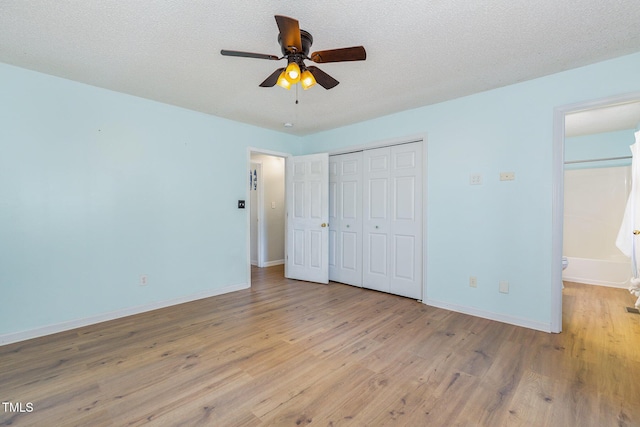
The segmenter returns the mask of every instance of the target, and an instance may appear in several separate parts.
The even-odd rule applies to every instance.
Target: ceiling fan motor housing
[[[291,54],[296,53],[300,53],[304,55],[304,57],[308,57],[309,52],[311,46],[313,42],[313,38],[310,33],[304,30],[300,30],[300,38],[301,40],[302,52],[296,52],[296,49],[291,46],[286,46],[282,43],[282,39],[280,33],[278,36],[278,43],[281,47],[281,52],[285,57]]]

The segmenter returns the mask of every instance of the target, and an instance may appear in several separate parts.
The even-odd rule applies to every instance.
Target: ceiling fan
[[[358,46],[313,52],[309,57],[309,49],[313,42],[313,38],[309,32],[299,29],[299,22],[295,19],[275,14],[275,19],[279,29],[278,42],[280,44],[283,57],[273,55],[227,50],[221,50],[221,55],[272,60],[287,59],[288,63],[287,67],[277,69],[258,86],[263,87],[272,87],[277,84],[287,89],[299,82],[305,91],[317,83],[326,89],[330,89],[339,84],[337,80],[315,66],[307,66],[303,61],[308,60],[318,63],[324,63],[366,60],[366,52],[364,46]]]

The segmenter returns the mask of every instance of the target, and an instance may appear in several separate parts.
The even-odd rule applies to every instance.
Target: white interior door
[[[328,283],[328,261],[329,257],[328,242],[329,219],[328,196],[328,153],[291,157],[287,158],[286,190],[287,208],[287,223],[286,266],[286,277],[294,279],[323,283]]]
[[[363,209],[363,287],[418,299],[422,298],[422,147],[419,142],[363,151],[364,176]]]
[[[329,280],[362,287],[362,152],[330,156],[329,161],[329,269]]]

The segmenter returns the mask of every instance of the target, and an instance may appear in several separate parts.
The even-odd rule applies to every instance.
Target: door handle
[[[323,228],[328,226],[330,224],[326,223],[322,223],[321,226],[322,228],[323,226]]]

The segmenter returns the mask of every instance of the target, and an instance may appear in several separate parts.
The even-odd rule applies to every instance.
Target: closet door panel
[[[368,201],[367,205],[369,216],[368,214],[368,219],[373,221],[378,220],[382,222],[386,222],[388,215],[388,195],[387,197],[389,183],[388,182],[388,178],[378,178],[369,180],[368,185]]]
[[[331,271],[337,264],[337,258],[339,255],[336,250],[337,244],[337,233],[333,230],[329,230],[329,280],[333,280],[331,277]]]
[[[393,218],[395,221],[402,220],[415,221],[416,209],[416,188],[415,177],[411,176],[409,177],[399,177],[394,180],[394,207]]]
[[[389,220],[390,206],[389,202],[390,180],[391,151],[388,146],[380,149],[364,150],[363,155],[365,168],[364,173],[363,226],[363,287],[380,291],[389,292],[389,269],[390,265],[389,254]]]
[[[395,260],[394,265],[393,278],[397,279],[414,280],[415,278],[415,237],[408,235],[394,235],[394,243],[393,247]]]
[[[368,245],[369,249],[368,266],[367,273],[373,276],[384,276],[385,282],[387,281],[388,269],[387,270],[388,262],[388,250],[387,233],[369,233]],[[384,283],[380,282],[377,286],[373,285],[377,288],[384,288],[388,290],[388,286]]]
[[[330,280],[361,287],[362,285],[362,152],[330,156],[330,187],[333,193],[330,198],[330,206],[331,216],[329,226],[330,235],[335,236],[330,248],[330,263],[329,274]]]
[[[362,183],[358,180],[350,180],[352,181],[343,182],[341,188],[341,195],[342,193],[341,202],[342,207],[341,214],[341,220],[358,220],[360,209],[358,197],[359,191],[359,187]]]
[[[390,292],[396,294],[422,300],[422,150],[422,145],[418,143],[411,143],[392,147],[390,176],[393,183],[391,187],[391,210],[390,233],[392,237],[390,241],[392,247],[388,250],[394,254],[391,258]]]
[[[333,280],[333,272],[336,268],[337,264],[337,258],[340,256],[337,238],[338,238],[336,230],[330,225],[338,222],[338,192],[337,188],[338,166],[337,162],[331,155],[329,158],[329,280]]]
[[[353,232],[341,232],[342,241],[339,243],[342,249],[341,266],[344,270],[348,270],[354,274],[362,274],[359,270],[361,263],[358,258],[360,251],[358,245],[359,242],[357,233]]]

